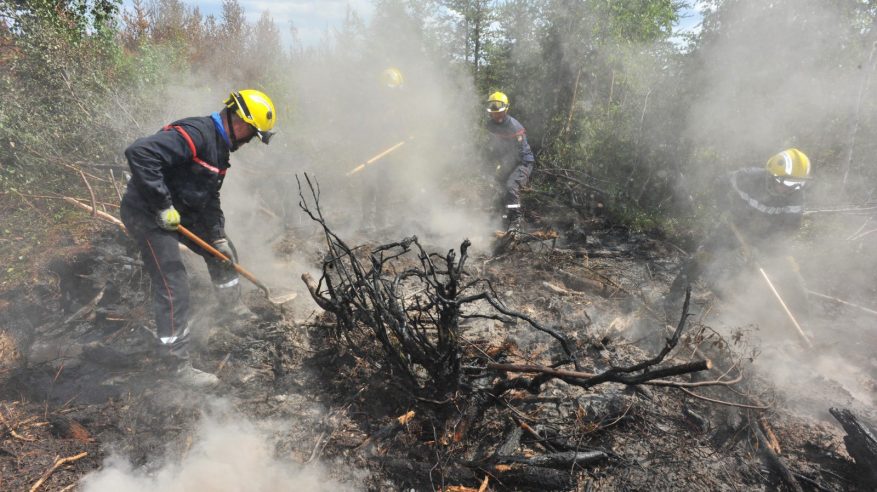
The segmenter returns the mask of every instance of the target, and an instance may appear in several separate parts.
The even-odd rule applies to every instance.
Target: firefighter
[[[233,268],[182,237],[176,230],[181,223],[237,263],[237,254],[224,229],[224,216],[220,204],[220,189],[229,167],[229,154],[256,137],[266,144],[271,140],[277,116],[273,103],[264,93],[256,90],[242,90],[230,94],[223,109],[208,116],[181,119],[166,126],[155,134],[138,139],[125,150],[131,177],[121,204],[121,217],[129,232],[139,245],[145,268],[151,277],[153,307],[156,326],[156,349],[161,360],[183,380],[196,384],[212,384],[218,381],[214,375],[193,369],[189,360],[189,286],[179,247],[180,242],[204,258],[219,301],[219,321],[252,322],[254,316],[242,302],[239,277]]]
[[[494,172],[504,190],[503,203],[503,224],[508,232],[515,232],[520,229],[522,217],[520,195],[522,187],[526,185],[532,172],[535,160],[527,140],[525,128],[514,118],[508,115],[509,99],[505,93],[497,91],[490,95],[487,102],[488,121],[486,125],[491,137],[488,147],[488,159],[495,166]]]
[[[739,273],[740,261],[748,262],[757,261],[776,251],[783,251],[777,245],[797,232],[801,227],[804,208],[804,190],[810,178],[811,166],[809,158],[798,149],[790,148],[770,157],[764,166],[739,169],[720,180],[720,209],[726,215],[716,222],[716,227],[685,263],[673,283],[665,304],[665,310],[676,309],[687,285],[693,284],[710,268],[712,277],[705,279],[714,290],[733,275]],[[796,299],[798,308],[806,309],[805,294],[796,263],[792,257],[786,255],[779,261],[772,261],[771,266],[791,299]],[[729,259],[735,259],[737,265],[727,265]],[[724,269],[717,267],[724,263]]]
[[[411,129],[406,127],[402,107],[405,94],[405,81],[402,73],[397,67],[389,67],[379,72],[378,83],[368,86],[373,89],[369,96],[371,104],[368,123],[371,128],[367,133],[369,141],[360,143],[362,148],[371,148],[369,144],[379,143],[377,149],[406,140],[405,133]],[[381,158],[376,164],[365,168],[354,181],[362,190],[360,197],[361,217],[359,232],[367,236],[381,231],[391,225],[387,212],[391,205],[390,200],[398,195],[400,164],[400,157],[398,151]]]
[[[404,83],[404,78],[400,70],[394,67],[388,67],[381,72],[381,80],[384,86],[392,90],[402,89]]]

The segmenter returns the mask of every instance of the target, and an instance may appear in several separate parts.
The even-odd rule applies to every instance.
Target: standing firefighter
[[[137,140],[125,150],[132,176],[121,204],[121,218],[140,247],[145,269],[150,273],[159,356],[188,383],[211,384],[217,381],[214,375],[194,370],[189,360],[189,286],[179,247],[180,241],[204,258],[219,301],[219,322],[253,321],[254,315],[242,303],[238,274],[230,265],[215,258],[201,248],[182,238],[176,231],[180,224],[190,229],[232,260],[237,262],[236,251],[224,232],[224,216],[220,204],[220,189],[228,169],[230,154],[257,135],[264,144],[269,142],[276,119],[274,104],[264,93],[256,90],[241,90],[230,95],[223,110],[204,117],[191,117],[171,123],[155,134]]]
[[[354,181],[362,190],[360,203],[361,211],[360,232],[375,233],[389,226],[388,213],[391,199],[399,194],[400,183],[398,175],[402,170],[397,150],[405,140],[405,133],[409,131],[402,110],[405,87],[404,77],[398,68],[389,67],[381,71],[377,87],[369,86],[368,100],[371,104],[366,114],[367,130],[358,127],[355,132],[367,141],[359,141],[357,147],[370,148],[371,144],[378,143],[380,148],[384,148],[372,165],[363,167]]]
[[[508,115],[509,100],[506,94],[497,91],[489,96],[487,110],[490,118],[486,125],[492,137],[488,149],[488,158],[495,166],[495,173],[504,188],[503,204],[504,208],[503,214],[504,226],[510,233],[520,229],[522,214],[520,196],[521,188],[527,184],[534,165],[534,156],[527,141],[525,128],[514,118]]]
[[[785,251],[779,244],[793,235],[800,229],[804,210],[804,188],[810,178],[811,165],[808,157],[798,149],[790,148],[770,158],[764,167],[754,167],[737,170],[721,181],[719,207],[727,215],[717,221],[715,229],[684,264],[673,283],[664,308],[675,310],[687,285],[695,283],[707,270],[710,278],[705,279],[713,289],[721,289],[723,283],[740,272],[740,264],[728,264],[740,259],[757,266],[760,261],[775,260],[775,251]],[[784,297],[796,303],[796,307],[806,311],[806,298],[794,258],[786,254],[783,259],[763,265],[779,283]],[[764,286],[764,279],[751,281]]]

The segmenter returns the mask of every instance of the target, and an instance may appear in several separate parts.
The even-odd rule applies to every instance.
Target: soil
[[[343,346],[332,316],[319,309],[296,278],[300,297],[281,309],[266,302],[257,290],[247,291],[246,302],[261,320],[234,333],[210,319],[213,303],[208,282],[193,276],[196,344],[194,366],[217,374],[222,383],[207,392],[180,385],[150,354],[148,282],[134,247],[127,238],[107,226],[85,244],[68,244],[42,263],[33,278],[0,293],[0,490],[29,490],[61,458],[88,454],[49,473],[42,490],[76,489],[80,478],[103,467],[108,456],[120,456],[145,474],[186,458],[206,409],[218,398],[247,419],[288,423],[270,437],[278,460],[292,464],[325,463],[329,478],[358,490],[477,490],[487,476],[489,490],[771,490],[787,488],[756,438],[755,432],[768,431],[778,454],[804,490],[868,490],[843,444],[844,430],[827,414],[829,406],[844,406],[873,421],[874,373],[869,351],[846,342],[824,353],[844,353],[858,374],[854,392],[816,369],[794,366],[798,382],[811,390],[804,396],[778,388],[749,358],[755,352],[780,353],[773,360],[800,361],[794,338],[755,350],[751,327],[713,327],[709,316],[693,318],[672,358],[680,362],[707,355],[715,364],[711,372],[674,378],[688,383],[742,375],[739,384],[690,388],[689,394],[675,387],[606,383],[586,390],[556,379],[544,384],[537,395],[516,389],[481,407],[465,394],[450,395],[447,401],[429,401],[407,390],[387,367],[376,367]],[[473,274],[489,279],[504,303],[573,338],[585,371],[596,372],[649,359],[662,346],[681,313],[664,313],[660,303],[684,255],[680,249],[658,237],[630,232],[598,220],[545,239],[528,236],[497,257],[474,253],[469,264]],[[550,365],[561,356],[551,338],[521,323],[511,324],[493,320],[467,320],[461,325],[462,345],[471,352],[505,346],[506,362]],[[325,251],[319,235],[284,237],[275,245],[279,252],[299,251],[318,265]],[[598,453],[604,457],[589,465],[535,466],[527,459],[569,451]],[[492,372],[471,377],[488,385],[520,375]],[[484,414],[466,429],[459,425],[468,410],[478,407]],[[831,344],[833,335],[816,333],[816,344]],[[403,424],[393,424],[410,410],[415,414]],[[432,245],[431,250],[446,252],[450,245]]]

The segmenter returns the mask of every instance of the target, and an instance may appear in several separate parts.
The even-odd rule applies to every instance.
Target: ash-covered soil
[[[410,392],[389,365],[379,366],[347,348],[332,316],[317,307],[298,278],[288,279],[300,296],[282,309],[268,304],[256,290],[247,293],[247,303],[262,319],[239,336],[212,322],[210,284],[194,274],[196,347],[194,366],[218,374],[222,384],[206,392],[181,386],[150,357],[148,282],[130,242],[109,232],[89,246],[63,252],[51,260],[34,284],[1,294],[0,305],[0,490],[28,490],[45,475],[42,490],[78,490],[82,476],[111,467],[108,456],[126,463],[126,472],[154,485],[174,464],[186,467],[203,448],[202,421],[218,413],[220,421],[248,420],[269,448],[271,464],[297,475],[319,465],[324,490],[478,490],[486,481],[488,490],[772,490],[790,488],[770,456],[778,457],[803,490],[868,490],[843,444],[844,430],[826,413],[831,405],[851,408],[867,420],[873,419],[874,373],[867,354],[848,354],[861,383],[853,393],[821,371],[800,364],[809,357],[792,338],[761,348],[751,326],[712,327],[710,315],[694,316],[667,361],[712,360],[712,370],[668,379],[688,386],[601,384],[587,390],[554,378],[534,393],[515,388],[484,402],[477,392],[461,391],[438,401]],[[489,249],[479,244],[469,260],[468,274],[487,279],[504,304],[572,338],[583,370],[593,373],[646,360],[658,352],[679,321],[679,313],[665,314],[660,304],[682,256],[680,249],[657,238],[594,224],[587,237],[529,235],[495,258],[482,253]],[[462,320],[459,343],[467,357],[518,364],[550,366],[561,359],[556,342],[524,323],[485,319]],[[793,365],[785,369],[807,392],[779,389],[757,363],[763,351]],[[286,238],[276,245],[280,253],[294,251],[313,259],[315,270],[326,253],[319,236]],[[467,367],[468,380],[487,387],[523,374]],[[592,453],[593,461],[565,460],[570,453]],[[814,341],[827,345],[833,336],[816,332]],[[380,350],[368,340],[360,340],[362,351]],[[426,246],[443,254],[455,244]],[[58,459],[86,455],[52,469]],[[822,358],[839,350],[837,344],[820,352]],[[398,267],[414,260],[402,256]]]

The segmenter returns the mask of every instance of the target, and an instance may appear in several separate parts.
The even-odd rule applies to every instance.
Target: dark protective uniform
[[[367,159],[403,141],[405,145],[382,157],[361,171],[353,181],[361,190],[360,194],[361,220],[360,229],[364,231],[378,231],[392,224],[387,212],[395,207],[404,206],[400,202],[401,191],[403,187],[405,167],[405,155],[411,143],[410,130],[415,126],[408,121],[409,111],[405,111],[407,93],[405,88],[378,87],[375,93],[369,94],[368,101],[370,105],[364,113],[364,120],[359,122],[351,139],[356,142],[355,149],[367,149]],[[359,126],[363,123],[367,126],[365,130]]]
[[[181,214],[181,224],[210,243],[225,238],[223,213],[220,206],[220,189],[229,166],[230,143],[217,113],[207,117],[194,117],[176,121],[155,134],[138,139],[126,149],[125,153],[132,175],[121,203],[121,218],[140,247],[145,267],[151,277],[154,314],[159,341],[173,354],[185,356],[188,338],[189,286],[179,247],[181,241],[205,259],[212,280],[223,304],[231,301],[222,297],[239,297],[239,278],[234,270],[176,232],[166,231],[159,227],[156,218],[158,212],[173,205]]]
[[[507,115],[502,123],[496,123],[492,119],[488,120],[487,127],[492,137],[488,145],[488,159],[495,167],[496,175],[504,187],[503,203],[507,220],[511,223],[520,216],[520,190],[529,180],[535,161],[532,151],[527,141],[525,128],[513,117]]]
[[[804,193],[802,189],[781,194],[771,193],[773,175],[764,168],[753,167],[738,170],[722,178],[718,187],[720,211],[724,216],[695,252],[684,264],[679,274],[674,281],[666,305],[675,309],[675,304],[681,297],[686,285],[693,284],[709,269],[711,276],[707,280],[713,289],[720,289],[723,281],[740,273],[748,261],[768,261],[763,266],[775,283],[781,284],[785,287],[783,295],[804,310],[803,285],[792,257],[776,253],[784,251],[780,244],[800,229],[804,210]],[[745,247],[729,224],[733,224],[742,237]],[[763,280],[756,280],[758,286],[763,285]],[[744,258],[746,252],[753,257]],[[773,261],[781,256],[783,261]]]

